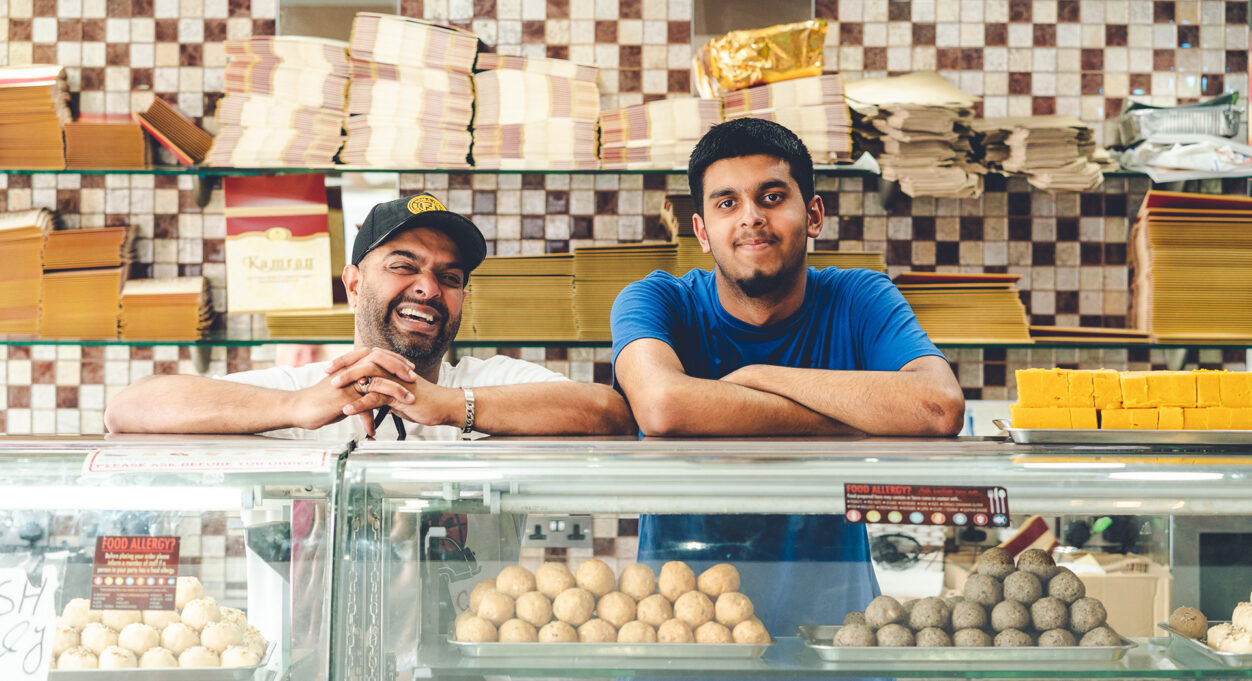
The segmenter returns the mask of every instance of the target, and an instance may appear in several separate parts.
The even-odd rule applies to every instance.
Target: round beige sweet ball
[[[515,602],[515,616],[537,627],[541,627],[551,621],[553,611],[551,602],[546,595],[538,591],[530,591],[519,596]]]
[[[658,627],[666,621],[674,618],[673,606],[670,601],[664,596],[660,594],[654,594],[641,600],[637,605],[636,614],[637,619],[653,627]]]
[[[493,642],[497,640],[497,630],[494,624],[488,620],[479,616],[473,616],[457,622],[455,633],[456,641],[471,643]]]
[[[156,629],[143,623],[132,623],[121,630],[118,636],[118,645],[140,655],[152,648],[160,646],[160,635]]]
[[[597,605],[596,614],[599,618],[608,622],[617,628],[628,622],[636,619],[637,606],[635,600],[630,596],[620,591],[613,591],[601,597]]]
[[[558,620],[549,623],[540,628],[538,632],[538,640],[542,643],[575,642],[578,641],[578,635],[576,630],[568,623]]]
[[[479,617],[487,620],[497,627],[515,616],[515,602],[513,598],[499,591],[490,591],[482,595],[479,602],[479,607],[476,613]]]
[[[546,562],[535,571],[536,589],[550,599],[554,599],[563,591],[576,585],[575,578],[565,563],[553,562]]]
[[[658,580],[658,589],[660,594],[673,603],[682,595],[696,589],[696,580],[694,572],[686,563],[679,561],[671,561],[663,564]]]
[[[475,585],[470,594],[469,611],[476,613],[480,604],[483,594],[492,591],[496,591],[496,579],[487,579]]]
[[[612,569],[602,561],[592,558],[581,564],[574,573],[577,586],[588,591],[598,598],[607,594],[616,588],[616,578]]]
[[[732,630],[732,635],[736,643],[751,644],[758,644],[769,643],[771,639],[769,634],[761,621],[754,617],[737,624]]]
[[[657,642],[657,630],[648,624],[638,620],[633,620],[622,625],[619,629],[617,635],[617,641],[620,643],[653,643]]]
[[[523,567],[515,565],[506,567],[496,576],[496,590],[515,599],[525,593],[536,590],[536,579],[530,571]]]
[[[101,622],[106,626],[117,631],[121,631],[131,624],[142,623],[142,612],[137,610],[104,610],[102,614]]]
[[[557,619],[574,626],[581,625],[590,619],[594,611],[595,598],[590,591],[579,587],[573,587],[560,593],[553,602],[553,613]]]
[[[695,639],[691,628],[683,621],[676,618],[665,621],[657,628],[657,638],[660,643],[693,643]]]
[[[675,618],[683,621],[694,630],[696,628],[713,619],[715,612],[714,604],[707,595],[700,591],[689,591],[678,598],[674,604]]]
[[[613,625],[603,619],[596,618],[588,620],[577,628],[579,642],[590,643],[616,642],[617,638],[617,630]]]
[[[709,621],[694,630],[695,641],[698,643],[733,643],[734,641],[730,628],[724,625],[714,621]]]
[[[727,627],[733,627],[741,622],[754,617],[754,607],[750,599],[742,593],[732,591],[723,593],[718,597],[715,606],[715,617],[716,621]]]
[[[507,621],[499,627],[498,634],[498,638],[500,642],[536,642],[538,639],[537,630],[535,626],[524,620],[515,618]]]
[[[697,580],[697,588],[711,598],[716,598],[725,593],[738,591],[740,586],[740,576],[737,568],[729,564],[719,564],[711,567],[700,574]]]
[[[641,600],[655,593],[657,586],[657,582],[655,574],[649,566],[639,563],[633,563],[623,568],[619,577],[618,584],[619,590],[637,601]]]

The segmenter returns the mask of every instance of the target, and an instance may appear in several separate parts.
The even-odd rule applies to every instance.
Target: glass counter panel
[[[335,663],[341,679],[383,679],[504,675],[519,677],[626,677],[1175,678],[1252,676],[1252,669],[1233,669],[1174,646],[1157,627],[1179,603],[1174,585],[1189,579],[1241,580],[1252,589],[1252,572],[1206,578],[1206,569],[1172,551],[1180,517],[1206,526],[1219,517],[1222,502],[1248,493],[1246,452],[1215,455],[1192,451],[1018,447],[991,440],[944,441],[510,442],[430,445],[365,444],[347,461],[342,526],[347,531],[337,606],[341,612],[377,607],[360,631],[340,628]],[[914,639],[931,623],[950,641],[959,629],[984,629],[989,641],[1009,627],[1037,642],[1042,626],[1066,630],[1079,642],[1099,617],[1094,605],[1073,606],[1077,588],[1104,605],[1104,621],[1121,635],[1114,650],[1074,647],[1067,660],[1048,659],[1048,647],[998,649],[994,661],[962,661],[957,647],[918,662],[880,646],[871,662],[829,661],[798,637],[797,625],[838,625],[883,592],[914,608],[877,623],[876,642],[888,622],[899,622]],[[630,619],[652,618],[651,628],[629,625],[640,637],[667,625],[671,636],[732,637],[746,606],[699,579],[718,564],[734,565],[738,586],[773,641],[760,656],[727,657],[706,643],[672,644],[669,649],[599,650],[590,642],[583,651],[543,652],[548,643],[456,642],[457,619],[492,636],[537,637],[545,625],[544,603],[574,624],[601,619],[609,626],[581,624],[574,635],[617,637]],[[1005,487],[1011,511],[1000,529],[990,517],[953,527],[903,515],[892,524],[855,525],[846,518],[843,483],[906,484]],[[998,579],[999,596],[984,596],[970,581],[977,555],[1019,533],[1019,546],[1061,544],[1054,555],[1080,586],[1029,576]],[[563,565],[595,595],[562,597],[558,576],[526,581],[548,563]],[[662,596],[601,593],[634,590],[622,571],[638,560],[649,566]],[[985,625],[954,627],[954,603],[923,599],[989,597],[979,609]],[[1024,605],[994,609],[1006,590],[1023,602],[1062,597],[1063,626]],[[526,591],[553,588],[558,597],[475,595],[475,586],[502,576],[495,589]],[[692,570],[683,581],[662,568],[669,560],[683,560]],[[1238,600],[1208,606],[1214,621],[1229,618]],[[604,563],[601,586],[585,565],[593,559]],[[480,602],[473,614],[493,624],[466,620],[472,599]],[[549,636],[569,635],[563,626],[550,626]]]
[[[338,461],[347,445],[277,443],[260,438],[175,439],[158,437],[125,441],[48,438],[38,440],[0,439],[0,466],[6,473],[0,485],[0,567],[54,568],[59,576],[56,606],[60,624],[74,628],[59,633],[55,659],[70,664],[60,648],[86,648],[68,655],[81,663],[99,660],[105,645],[119,645],[141,662],[150,648],[163,647],[183,665],[256,667],[247,679],[327,679],[329,666],[331,554]],[[145,610],[138,601],[122,606],[100,602],[92,609],[93,590],[108,585],[92,570],[100,546],[112,553],[132,538],[177,537],[177,600],[173,607]],[[264,469],[264,459],[290,459],[306,452],[311,463],[292,470]],[[87,463],[107,454],[117,473]],[[56,680],[62,670],[55,665],[50,679]]]

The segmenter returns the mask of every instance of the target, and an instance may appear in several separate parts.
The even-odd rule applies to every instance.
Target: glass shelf
[[[103,346],[152,346],[163,345],[217,347],[245,347],[271,344],[328,345],[351,344],[353,340],[347,337],[282,337],[274,338],[263,332],[257,333],[218,331],[200,339],[48,338],[36,336],[0,335],[0,346],[54,345]],[[1010,349],[1088,349],[1117,350],[1146,349],[1150,350],[1205,349],[1252,349],[1252,341],[1246,342],[1201,343],[1172,342],[1168,343],[1074,343],[1052,342],[1027,343],[967,342],[947,342],[935,343],[939,348]],[[501,347],[608,348],[613,344],[607,340],[502,340],[475,339],[454,341],[453,348]]]
[[[645,675],[649,677],[766,678],[884,678],[1022,679],[1027,678],[1152,678],[1175,679],[1208,678],[1252,678],[1252,668],[1239,669],[1215,666],[1201,658],[1195,659],[1167,653],[1161,644],[1165,639],[1140,639],[1121,661],[1100,663],[947,663],[939,661],[924,663],[886,662],[874,665],[856,665],[823,661],[795,636],[779,636],[762,658],[750,660],[712,659],[670,660],[643,660],[627,658],[599,659],[589,657],[571,658],[474,658],[432,645],[421,650],[418,657],[436,677],[482,676],[499,674],[514,677],[589,677]]]
[[[529,170],[473,168],[464,169],[430,168],[373,168],[343,165],[322,167],[254,167],[158,166],[142,169],[15,169],[0,168],[0,174],[23,175],[48,174],[105,175],[157,175],[213,177],[325,173],[329,174],[354,173],[449,174],[480,174],[503,175],[537,174],[552,175],[661,175],[686,174],[686,168],[633,170],[596,169],[592,170]],[[817,165],[814,169],[816,175],[824,177],[880,177],[877,172],[848,165]],[[1108,178],[1127,178],[1148,177],[1142,173],[1119,170],[1103,173]]]
[[[513,175],[517,174],[586,175],[657,175],[686,174],[686,168],[633,170],[594,169],[590,170],[529,170],[474,168],[462,169],[432,168],[375,168],[344,165],[335,165],[323,167],[258,167],[158,166],[142,169],[0,169],[0,174],[26,175],[41,174],[120,175],[252,176],[258,175],[336,173],[469,174]],[[877,173],[848,165],[822,165],[815,167],[815,173],[824,176],[847,177],[876,177]]]

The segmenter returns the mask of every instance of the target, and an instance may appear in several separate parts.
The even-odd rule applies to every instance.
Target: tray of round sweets
[[[52,669],[47,676],[50,681],[251,681],[255,678],[257,670],[267,666],[276,644],[270,641],[259,664],[249,666],[229,667],[140,667],[104,669]]]
[[[1041,429],[1011,428],[1001,419],[994,419],[993,423],[1008,435],[1015,444],[1120,445],[1166,445],[1243,446],[1252,445],[1252,430],[1132,430],[1110,429]]]
[[[1136,643],[1120,636],[1122,644],[1115,646],[1011,647],[855,647],[834,645],[835,636],[842,627],[838,625],[801,625],[797,630],[802,641],[822,659],[830,662],[875,664],[890,663],[1013,663],[1036,662],[1070,663],[1113,662],[1120,660]]]
[[[1206,640],[1191,638],[1172,628],[1167,623],[1159,623],[1157,626],[1169,633],[1171,645],[1176,645],[1204,656],[1224,666],[1237,668],[1252,667],[1252,653],[1238,653],[1219,651],[1209,646]],[[1215,626],[1222,622],[1209,622]]]
[[[534,642],[497,642],[475,643],[461,642],[449,639],[449,643],[466,655],[472,657],[518,657],[605,658],[705,659],[753,659],[762,657],[772,643],[752,644],[728,643],[613,643],[567,642],[538,643]]]

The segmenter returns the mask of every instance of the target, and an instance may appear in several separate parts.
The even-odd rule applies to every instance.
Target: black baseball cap
[[[466,275],[480,264],[486,255],[485,239],[475,224],[464,216],[450,211],[433,195],[424,192],[417,195],[377,204],[366,217],[354,242],[351,263],[357,266],[367,254],[403,230],[421,227],[438,229],[446,234],[457,244]]]

